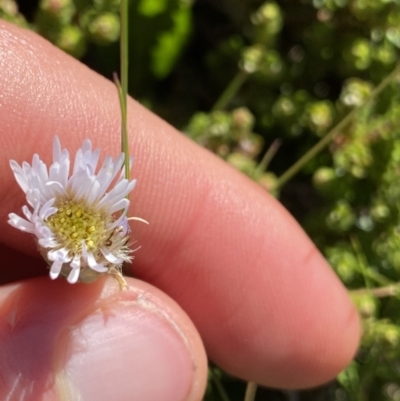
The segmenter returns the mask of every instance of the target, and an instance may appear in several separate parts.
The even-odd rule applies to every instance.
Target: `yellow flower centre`
[[[82,241],[84,241],[88,250],[95,251],[99,249],[107,240],[109,235],[106,226],[108,220],[105,215],[97,210],[87,207],[84,203],[71,200],[65,200],[56,204],[58,211],[47,219],[48,225],[55,235],[58,242],[64,247],[75,253],[80,253],[82,250]]]

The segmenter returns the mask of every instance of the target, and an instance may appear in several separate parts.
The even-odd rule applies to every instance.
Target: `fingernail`
[[[99,310],[81,322],[79,326],[72,331],[67,352],[70,356],[67,361],[64,371],[65,379],[60,382],[68,383],[69,391],[73,398],[85,401],[129,401],[133,400],[148,401],[184,401],[190,392],[193,379],[193,362],[183,337],[170,319],[154,307],[136,302],[132,305],[123,303],[105,311]]]

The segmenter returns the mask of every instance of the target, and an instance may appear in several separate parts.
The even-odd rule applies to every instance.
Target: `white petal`
[[[34,173],[43,185],[48,181],[48,173],[46,164],[41,160],[37,154],[34,154],[32,162],[32,169]]]
[[[136,179],[132,180],[131,180],[128,185],[126,191],[127,191],[125,195],[123,196],[125,196],[129,193],[135,188],[137,181]]]
[[[14,174],[16,180],[18,184],[25,193],[29,187],[28,180],[26,175],[21,167],[14,160],[10,160],[10,166]]]
[[[87,257],[86,259],[89,266],[90,267],[92,268],[98,264],[94,257],[93,253],[89,251],[87,251]]]
[[[76,154],[75,157],[73,170],[73,174],[72,175],[76,174],[80,169],[81,168],[81,164],[83,156],[82,153],[82,149],[79,149]]]
[[[60,248],[62,249],[50,250],[47,254],[47,258],[51,261],[58,261],[63,263],[67,263],[70,262],[71,258],[68,254],[70,252],[65,248]]]
[[[123,167],[125,158],[125,154],[123,153],[121,153],[113,162],[114,166],[113,175],[113,179],[115,178],[118,172],[122,173],[123,174],[122,179],[124,176],[123,171]]]
[[[108,226],[107,227],[108,230],[112,230],[116,227],[120,225],[122,225],[122,223],[126,217],[123,213],[118,219]]]
[[[52,248],[59,247],[59,244],[54,234],[51,229],[40,221],[36,221],[35,226],[36,229],[34,234],[35,234],[38,239],[38,244],[44,248]]]
[[[130,171],[133,165],[134,161],[134,157],[132,155],[129,159],[129,171]],[[122,168],[120,177],[121,179],[125,177],[125,164]]]
[[[26,193],[26,198],[29,204],[37,211],[40,205],[40,191],[37,189],[28,189]]]
[[[52,280],[56,279],[59,275],[61,271],[62,267],[62,262],[58,261],[54,261],[50,269],[49,275]]]
[[[59,246],[59,244],[55,238],[56,237],[45,237],[39,239],[38,242],[39,245],[44,248],[53,248]]]
[[[121,169],[124,159],[124,154],[122,154],[113,161],[111,157],[107,156],[100,170],[97,175],[97,180],[100,186],[97,193],[91,196],[90,202],[92,203],[98,200],[105,195],[105,193],[112,182],[115,178],[117,174]]]
[[[95,176],[88,176],[86,172],[81,171],[72,176],[69,181],[67,185],[67,191],[73,194],[74,200],[80,200],[87,197],[93,184],[95,180]]]
[[[92,145],[90,139],[86,138],[88,139],[85,139],[81,147],[82,154],[84,154],[89,151],[91,151]]]
[[[97,179],[100,184],[100,186],[99,191],[97,195],[98,197],[96,200],[103,196],[105,192],[106,191],[113,180],[116,174],[115,169],[116,167],[112,160],[111,156],[107,156],[105,159],[101,168],[97,175]]]
[[[136,180],[129,182],[125,179],[118,182],[114,188],[99,201],[98,206],[99,208],[104,207],[110,207],[117,201],[127,196],[129,192],[131,192],[136,184]]]
[[[44,220],[46,219],[53,214],[57,212],[57,208],[52,207],[53,203],[54,205],[55,199],[53,198],[51,199],[50,199],[40,208],[39,215],[40,219]]]
[[[9,217],[8,223],[12,226],[22,231],[30,233],[34,233],[35,229],[34,225],[30,222],[22,218],[14,213],[10,213],[8,217]]]
[[[31,188],[33,188],[38,191],[40,203],[44,203],[49,199],[53,197],[52,194],[51,189],[49,192],[49,189],[46,184],[47,184],[47,181],[42,181],[39,176],[35,175],[33,175],[30,184]]]
[[[92,152],[91,147],[91,141],[88,139],[86,139],[81,147],[78,151],[76,155],[74,165],[73,174],[83,171],[89,172],[90,175],[93,175],[96,169],[99,157],[99,148]]]
[[[23,162],[21,166],[23,174],[25,175],[27,179],[30,179],[33,175],[34,174],[31,165],[28,164],[30,163],[24,162]]]
[[[112,214],[122,209],[123,209],[125,213],[128,209],[130,204],[130,202],[128,199],[124,198],[114,204],[109,208],[107,210],[108,213]]]
[[[97,179],[94,179],[91,186],[86,193],[85,192],[84,198],[89,206],[93,204],[96,199],[97,199],[101,185]]]
[[[76,268],[71,269],[71,270],[67,278],[67,281],[71,284],[75,284],[78,280],[80,273],[80,267]]]
[[[53,163],[59,162],[61,157],[61,144],[59,139],[58,136],[55,136],[53,142]]]
[[[46,184],[46,186],[50,195],[51,198],[65,197],[66,195],[66,193],[65,186],[61,183],[57,181],[48,181]]]
[[[122,231],[120,231],[121,236],[125,236],[129,231],[130,233],[130,226],[129,228],[128,218],[125,217],[125,219],[121,220],[119,225],[122,229]]]
[[[25,216],[28,220],[31,220],[32,218],[32,213],[26,205],[25,204],[22,208],[22,210]]]
[[[63,187],[67,186],[66,185],[68,180],[69,168],[70,163],[69,159],[65,159],[60,162],[54,163],[50,166],[49,173],[49,180],[58,182]]]
[[[117,257],[110,252],[109,250],[104,247],[100,248],[100,249],[102,253],[107,260],[108,261],[113,264],[119,264],[123,262],[123,260],[122,259]]]
[[[97,264],[93,266],[90,266],[91,269],[95,271],[100,273],[104,273],[108,271],[109,269],[105,267],[101,264]]]
[[[48,226],[44,224],[39,220],[40,221],[35,221],[35,225],[36,231],[35,233],[36,235],[41,237],[42,238],[48,238],[53,237],[54,239],[54,235],[52,231]]]
[[[100,153],[100,149],[95,149],[93,152],[89,151],[84,153],[84,161],[85,165],[89,170],[90,174],[95,174],[96,169],[98,162]]]
[[[70,264],[71,268],[76,269],[76,268],[80,268],[81,264],[80,259],[80,255],[75,255],[71,263]]]

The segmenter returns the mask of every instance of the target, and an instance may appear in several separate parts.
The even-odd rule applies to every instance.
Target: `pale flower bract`
[[[130,203],[126,196],[135,188],[136,180],[128,181],[124,175],[124,156],[122,152],[114,161],[110,156],[106,157],[102,165],[98,168],[100,149],[92,150],[91,140],[86,139],[76,154],[71,173],[71,162],[68,150],[62,149],[59,139],[55,136],[53,144],[53,163],[48,167],[35,153],[30,166],[26,161],[20,165],[13,160],[9,161],[11,168],[19,185],[25,193],[28,205],[23,206],[22,210],[25,217],[21,217],[14,213],[10,213],[8,222],[15,228],[34,235],[40,251],[50,267],[50,277],[54,279],[61,275],[67,278],[70,284],[78,281],[91,282],[100,275],[106,273],[115,275],[119,282],[123,281],[121,270],[122,263],[131,261],[131,251],[129,247],[129,230],[127,213]]]

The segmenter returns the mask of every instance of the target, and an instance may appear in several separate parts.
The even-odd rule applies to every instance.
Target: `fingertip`
[[[308,272],[315,274],[309,276],[308,291],[303,295],[309,298],[302,305],[298,312],[299,318],[297,330],[304,330],[303,340],[298,340],[297,349],[298,357],[292,359],[300,362],[292,379],[289,388],[301,388],[314,387],[325,383],[335,378],[353,359],[357,351],[361,334],[360,318],[347,290],[334,273],[332,269],[318,251],[314,248],[312,255],[308,261]]]
[[[6,399],[11,394],[15,396],[29,392],[31,399],[64,399],[68,395],[71,399],[94,400],[129,400],[133,397],[145,401],[162,400],[169,401],[184,400],[199,401],[204,391],[207,374],[207,364],[203,347],[196,331],[184,312],[171,300],[159,291],[148,285],[135,280],[129,280],[129,290],[121,292],[113,280],[100,281],[90,285],[72,285],[60,280],[50,282],[48,278],[40,278],[1,288],[0,329],[1,353],[0,376],[0,399]]]
[[[215,305],[213,312],[220,315],[220,326],[209,326],[205,343],[211,359],[231,374],[274,388],[299,389],[317,386],[333,379],[352,359],[356,352],[360,337],[360,323],[358,315],[347,291],[320,253],[299,228],[297,224],[282,207],[275,207],[274,222],[268,228],[275,233],[270,236],[265,250],[259,251],[258,258],[241,271],[239,285],[234,292],[232,287],[239,284],[228,276],[225,282],[230,283],[231,297],[226,307],[229,311],[222,310]],[[261,259],[263,254],[269,255],[269,261]],[[209,341],[210,335],[214,341]]]
[[[302,319],[302,327],[296,327],[291,334],[293,342],[290,352],[280,361],[281,370],[276,369],[277,375],[274,379],[274,386],[290,389],[302,389],[316,387],[331,381],[344,369],[349,365],[355,356],[358,348],[361,334],[361,329],[359,316],[346,291],[339,283],[336,287],[333,283],[329,291],[331,295],[337,292],[337,299],[333,295],[329,305],[324,305],[326,298],[320,297],[321,307],[318,307],[318,303],[303,314],[299,311],[299,319]],[[314,296],[314,302],[319,302]]]

